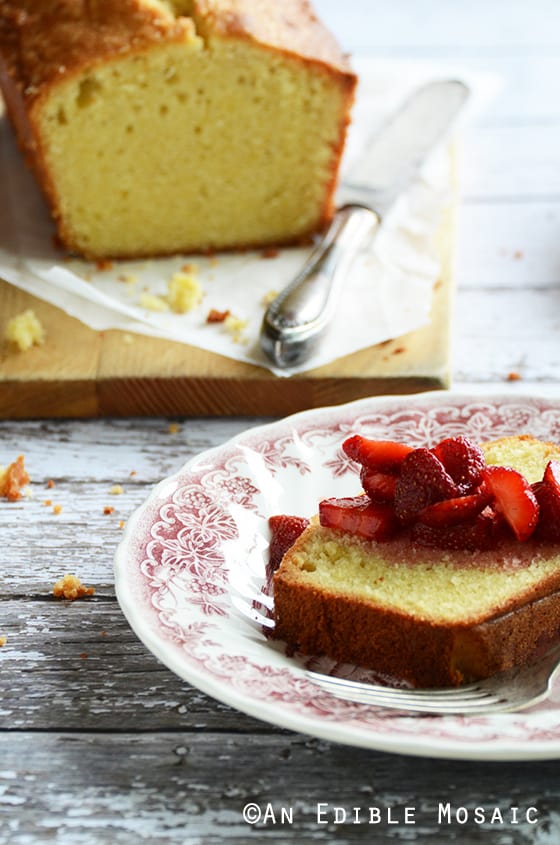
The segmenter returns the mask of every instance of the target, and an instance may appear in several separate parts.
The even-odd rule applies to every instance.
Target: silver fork
[[[553,681],[560,667],[560,642],[532,663],[508,670],[484,680],[454,688],[410,689],[387,687],[355,681],[310,671],[306,673],[307,678],[324,690],[339,698],[369,705],[421,713],[444,714],[486,714],[511,712],[523,709],[542,701],[549,695]]]

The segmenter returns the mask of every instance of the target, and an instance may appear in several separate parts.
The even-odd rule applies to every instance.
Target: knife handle
[[[300,272],[294,279],[270,304],[264,316],[261,334],[261,345],[268,357],[279,367],[289,367],[303,363],[310,355],[316,343],[324,332],[333,316],[339,294],[351,263],[357,253],[372,237],[380,223],[379,215],[371,209],[358,205],[347,205],[337,210],[328,229]]]

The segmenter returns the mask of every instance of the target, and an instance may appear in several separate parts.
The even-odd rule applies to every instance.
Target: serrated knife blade
[[[460,80],[442,80],[429,83],[415,91],[369,143],[364,153],[356,160],[338,192],[341,206],[335,214],[331,225],[296,278],[275,298],[265,313],[261,330],[261,345],[268,358],[278,367],[287,368],[302,364],[309,358],[334,315],[338,293],[355,254],[375,233],[389,210],[414,181],[427,158],[450,128],[469,96],[469,88]]]

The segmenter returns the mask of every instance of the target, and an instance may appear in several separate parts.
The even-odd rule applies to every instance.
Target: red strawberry
[[[303,517],[284,515],[275,515],[268,518],[268,522],[271,533],[271,537],[269,547],[269,567],[274,570],[279,566],[284,555],[307,526],[310,521]]]
[[[543,481],[554,490],[560,499],[560,460],[552,460],[547,463],[543,477]]]
[[[495,509],[501,513],[512,529],[518,541],[525,541],[530,537],[537,525],[539,514],[539,505],[531,486],[521,473],[510,467],[496,466],[488,466],[482,473],[483,479],[488,486],[493,496]]]
[[[475,551],[493,548],[501,537],[499,517],[489,509],[471,519],[456,525],[446,526],[435,526],[418,523],[414,524],[411,530],[411,539],[419,544],[434,548]]]
[[[413,447],[393,441],[379,440],[370,440],[360,435],[353,435],[344,441],[342,447],[347,456],[370,469],[388,473],[397,472],[405,456],[413,451]]]
[[[428,506],[417,515],[417,521],[429,526],[442,527],[455,525],[470,520],[478,514],[488,505],[492,498],[487,488],[481,487],[473,494],[451,498],[437,502]]]
[[[370,469],[366,466],[362,467],[360,478],[364,490],[371,500],[375,502],[386,503],[391,503],[394,499],[396,480],[396,476],[391,474]]]
[[[372,502],[367,496],[361,495],[356,497],[344,498],[334,498],[323,500],[319,505],[319,517],[321,525],[342,530],[370,540],[385,540],[393,536],[396,530],[396,523],[392,506]]]
[[[541,539],[556,542],[560,541],[560,461],[555,460],[548,462],[543,476],[543,480],[532,485],[532,489],[539,504],[539,518],[535,534]]]
[[[462,492],[469,493],[480,484],[481,475],[486,465],[485,457],[481,449],[466,437],[461,436],[444,439],[431,450],[437,456]]]
[[[402,462],[400,475],[396,483],[394,504],[396,516],[401,522],[408,523],[413,521],[419,512],[435,502],[445,499],[456,497],[458,493],[457,487],[439,459],[429,450],[425,448],[420,448],[412,451]]]

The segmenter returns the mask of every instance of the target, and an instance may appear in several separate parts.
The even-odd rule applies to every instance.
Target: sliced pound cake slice
[[[354,663],[420,687],[457,685],[466,680],[482,678],[526,661],[560,637],[560,544],[535,523],[531,536],[520,542],[503,519],[492,543],[485,543],[486,548],[438,548],[424,545],[424,535],[408,523],[386,540],[375,540],[320,523],[315,517],[284,556],[274,578],[275,636],[305,654],[327,655],[340,662]],[[527,500],[548,518],[550,514],[537,488],[550,461],[560,460],[560,448],[526,435],[493,441],[482,447],[488,463],[515,469],[527,479]],[[511,504],[496,482],[492,501],[496,514]],[[429,504],[417,519],[424,519],[427,509],[432,523],[438,509]],[[492,480],[492,470],[478,469],[485,476]],[[501,474],[509,481],[510,470]],[[476,481],[481,488],[488,482]]]

